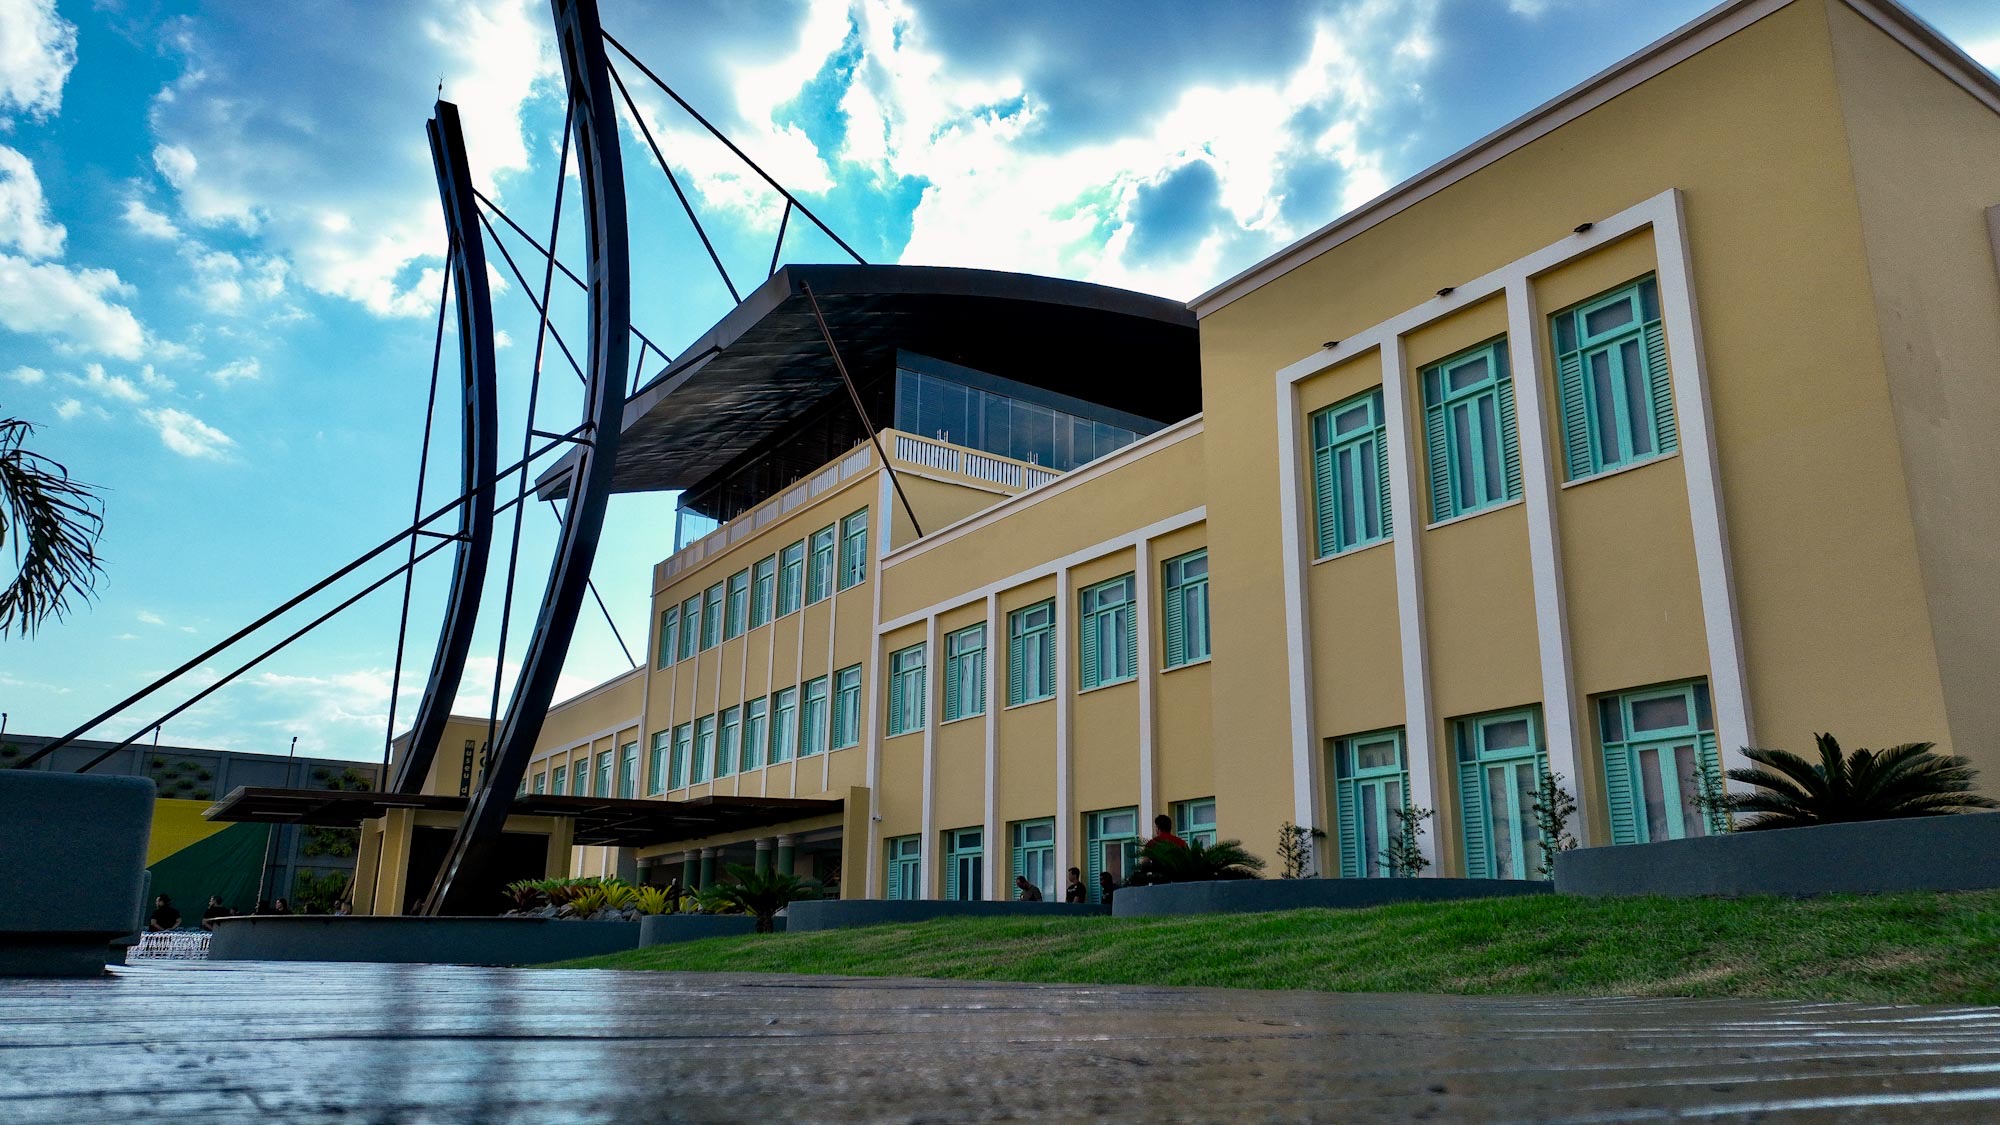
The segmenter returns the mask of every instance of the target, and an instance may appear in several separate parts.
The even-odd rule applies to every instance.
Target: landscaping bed
[[[736,972],[769,972],[1056,982],[1439,993],[1747,997],[1923,1003],[2000,1003],[2000,891],[1805,899],[1597,898],[1545,895],[1339,910],[1307,910],[1176,918],[959,918],[912,924],[680,943],[567,963],[567,967]]]

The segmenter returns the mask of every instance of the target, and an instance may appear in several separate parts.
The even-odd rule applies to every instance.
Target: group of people
[[[1160,842],[1186,849],[1187,843],[1173,831],[1171,818],[1164,814],[1154,817],[1155,834],[1146,842],[1148,847]],[[1074,904],[1087,902],[1087,892],[1080,868],[1072,866],[1067,871],[1068,880],[1064,892],[1064,902]],[[1024,875],[1016,875],[1017,901],[1037,902],[1044,901],[1044,893]],[[1121,885],[1113,873],[1107,870],[1099,874],[1099,888],[1103,903],[1108,906],[1112,904],[1114,895]]]
[[[167,894],[156,895],[155,907],[147,919],[146,930],[153,932],[163,932],[182,928],[183,916]],[[219,896],[211,895],[201,917],[200,929],[213,933],[215,920],[236,916],[237,912],[223,903]],[[255,915],[289,915],[294,911],[285,898],[262,900],[251,913]],[[336,909],[335,913],[347,913],[344,900]]]

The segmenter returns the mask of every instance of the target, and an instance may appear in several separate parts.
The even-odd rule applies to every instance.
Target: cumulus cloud
[[[0,5],[0,110],[20,111],[32,117],[45,117],[58,111],[65,81],[76,62],[76,27],[56,13],[54,0],[8,0]]]
[[[209,377],[220,386],[229,387],[241,382],[256,381],[262,377],[260,361],[253,357],[232,362],[212,372]]]
[[[156,98],[151,111],[155,167],[173,188],[182,213],[195,227],[234,227],[252,234],[311,290],[352,300],[380,315],[416,315],[430,312],[439,275],[426,265],[442,259],[444,235],[419,111],[429,103],[432,82],[442,74],[447,96],[466,105],[467,148],[476,179],[493,195],[497,176],[530,166],[520,115],[537,82],[555,74],[545,5],[534,0],[422,0],[408,4],[335,6],[322,12],[314,35],[297,35],[285,5],[228,5],[181,24],[172,39],[185,61],[182,75]],[[206,263],[205,301],[224,310],[263,284],[284,280],[272,267],[243,260],[241,274],[219,261]],[[328,85],[379,92],[371,97],[330,96]],[[259,43],[255,52],[234,52],[220,44]]]
[[[26,257],[37,260],[58,257],[62,254],[66,237],[66,228],[51,219],[39,180],[29,160],[17,150],[0,144],[0,243],[18,248]]]
[[[143,624],[158,626],[163,626],[167,623],[161,616],[154,612],[145,610],[141,610],[135,615],[137,620]]]
[[[181,456],[193,459],[225,460],[236,444],[227,434],[185,411],[175,408],[143,409],[139,416],[155,429],[167,449]]]
[[[0,325],[15,332],[55,336],[76,349],[130,359],[142,354],[146,336],[138,318],[120,300],[134,291],[111,270],[32,261],[0,252]]]
[[[127,226],[135,232],[147,238],[165,241],[178,241],[182,236],[181,232],[168,216],[156,210],[140,199],[134,198],[127,200],[121,216]]]
[[[59,418],[66,421],[74,419],[85,411],[84,403],[74,397],[65,399],[58,403],[55,409]]]
[[[45,372],[37,368],[25,366],[16,367],[7,373],[7,378],[25,386],[30,386],[42,383],[47,377]]]
[[[107,400],[137,405],[148,401],[149,395],[134,379],[121,375],[108,374],[102,365],[93,363],[86,365],[83,376],[65,375],[65,379],[72,384],[83,388]]]

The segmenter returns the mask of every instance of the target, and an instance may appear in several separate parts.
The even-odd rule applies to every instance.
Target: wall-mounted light
[[[1578,234],[1582,234],[1591,230],[1595,226],[1593,222],[1587,221],[1573,228],[1573,233]]]
[[[1447,286],[1436,291],[1436,296],[1441,298],[1449,295],[1455,290],[1455,286]]]
[[[1336,339],[1323,342],[1322,349],[1329,350],[1336,348],[1341,341]]]

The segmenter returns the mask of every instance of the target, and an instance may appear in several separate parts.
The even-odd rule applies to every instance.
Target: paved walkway
[[[1496,999],[730,975],[548,971],[426,966],[221,963],[130,966],[109,979],[77,982],[0,981],[0,1121],[36,1123],[336,1119],[351,1121],[955,1120],[959,1119],[1612,1121],[1677,1119],[1728,1120],[1976,1121],[2000,1119],[2000,1010],[1761,1002]]]

